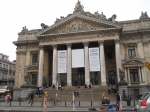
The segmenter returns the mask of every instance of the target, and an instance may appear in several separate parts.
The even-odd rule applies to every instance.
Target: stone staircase
[[[111,102],[112,101],[115,101],[116,99],[116,94],[112,93],[113,94],[108,94],[107,90],[111,88],[107,86],[94,86],[90,89],[84,89],[84,87],[82,86],[79,88],[72,86],[68,87],[70,86],[65,86],[67,87],[62,87],[62,90],[58,90],[57,92],[54,88],[48,88],[44,89],[47,90],[49,94],[48,100],[50,99],[54,99],[56,96],[56,91],[58,95],[58,99],[62,101],[72,101],[72,99],[73,95],[72,95],[74,91],[78,91],[79,93],[79,97],[75,97],[76,100],[79,101],[85,102],[88,101],[101,101],[102,99],[101,93],[102,94],[104,92],[105,92],[105,96],[109,98]],[[38,101],[42,101],[43,99],[44,98],[40,98],[36,97],[35,100]]]

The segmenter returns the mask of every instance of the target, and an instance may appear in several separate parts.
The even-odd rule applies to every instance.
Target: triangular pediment
[[[141,60],[131,59],[132,60],[127,60],[123,62],[123,65],[143,65],[144,64]]]
[[[41,35],[56,34],[68,33],[81,32],[95,31],[98,30],[107,30],[115,28],[116,30],[116,28],[120,28],[121,27],[116,24],[112,22],[105,20],[101,20],[94,18],[78,14],[74,14],[70,16],[66,18],[65,18],[51,26],[45,29],[37,34],[37,37]]]
[[[27,71],[30,70],[38,70],[40,68],[38,66],[34,65],[30,66],[29,65],[26,69]]]

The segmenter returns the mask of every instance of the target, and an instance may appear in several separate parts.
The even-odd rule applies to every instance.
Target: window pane
[[[33,54],[32,57],[32,64],[37,64],[38,62],[38,54],[36,53],[37,54]]]
[[[135,57],[135,46],[128,46],[128,55],[131,59],[131,57]]]
[[[130,74],[131,82],[139,82],[138,71],[137,69],[130,69]]]

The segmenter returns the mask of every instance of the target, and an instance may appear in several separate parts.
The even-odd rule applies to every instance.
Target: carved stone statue
[[[114,14],[113,14],[111,18],[107,19],[110,21],[115,22],[115,20],[117,16]]]
[[[28,30],[25,25],[24,27],[21,28],[23,28],[21,32],[29,31]]]
[[[124,80],[125,76],[125,73],[119,68],[120,81]]]
[[[46,25],[43,23],[41,23],[42,30],[43,29],[44,29],[48,27],[48,25]]]
[[[140,19],[145,19],[149,18],[146,11],[144,14],[142,10],[141,14]]]
[[[27,73],[24,77],[26,84],[31,84],[31,79],[29,74]]]
[[[84,12],[83,8],[84,10],[84,8],[81,4],[79,0],[78,1],[76,4],[75,9],[74,7],[74,12]]]

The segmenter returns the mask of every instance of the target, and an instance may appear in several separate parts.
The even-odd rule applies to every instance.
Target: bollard
[[[19,101],[19,106],[21,106],[21,101]]]
[[[32,100],[31,103],[31,107],[33,103],[33,102]]]
[[[66,100],[65,102],[65,107],[66,105]]]
[[[79,108],[80,106],[80,100],[79,102]]]
[[[43,106],[43,100],[41,103],[41,106]]]
[[[10,107],[11,105],[11,100],[10,102]]]
[[[92,105],[92,100],[91,102],[91,107]]]

